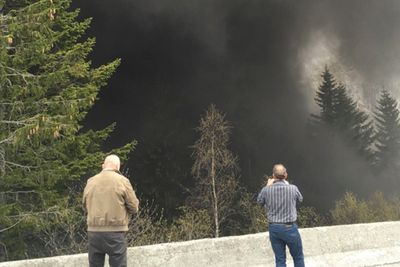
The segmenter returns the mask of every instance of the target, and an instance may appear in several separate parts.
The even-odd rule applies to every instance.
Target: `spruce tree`
[[[71,0],[54,0],[20,1],[7,1],[0,16],[0,156],[0,187],[2,192],[0,196],[0,228],[4,250],[8,252],[5,260],[36,256],[48,255],[44,246],[41,227],[49,227],[38,222],[45,222],[43,215],[49,223],[66,209],[79,210],[78,203],[81,187],[85,179],[99,170],[105,154],[102,149],[102,144],[112,132],[114,124],[103,130],[82,132],[82,123],[88,110],[93,106],[100,88],[104,86],[119,64],[119,60],[95,68],[87,58],[95,43],[94,38],[85,39],[84,34],[90,24],[90,19],[77,21],[79,10],[69,10]],[[125,159],[134,146],[134,141],[113,151]]]
[[[368,160],[372,160],[372,152],[371,147],[374,140],[373,136],[374,132],[372,122],[369,117],[365,112],[360,110],[357,106],[357,104],[348,93],[344,85],[340,84],[335,90],[335,96],[334,111],[335,117],[333,125],[344,137],[345,141],[351,146],[355,148],[357,152]]]
[[[334,77],[326,66],[326,68],[322,75],[322,82],[317,91],[315,100],[320,109],[320,115],[311,115],[314,118],[312,128],[315,133],[323,129],[329,132],[331,137],[337,136],[347,144],[368,160],[372,158],[371,146],[373,142],[373,128],[372,123],[367,114],[359,109],[356,102],[348,93],[344,85],[336,82]]]
[[[317,91],[316,95],[315,100],[317,104],[320,108],[320,115],[315,117],[320,121],[329,124],[333,123],[335,116],[334,106],[335,102],[336,92],[336,82],[333,76],[326,66],[325,69],[321,76],[322,78],[322,82]]]
[[[395,173],[400,170],[400,164],[398,163],[400,156],[400,114],[397,101],[392,97],[388,91],[382,90],[375,113],[376,127],[376,142],[375,163],[380,171],[388,167],[390,170],[394,170]]]

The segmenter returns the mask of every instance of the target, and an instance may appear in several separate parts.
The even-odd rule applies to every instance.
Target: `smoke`
[[[193,131],[202,112],[211,102],[227,113],[227,117],[235,127],[232,144],[241,159],[242,175],[252,187],[257,187],[263,174],[268,173],[273,163],[284,161],[294,175],[298,174],[298,181],[311,186],[318,177],[308,178],[310,172],[303,169],[312,166],[317,173],[331,173],[339,166],[344,166],[349,175],[364,175],[361,168],[351,168],[360,165],[355,157],[343,158],[347,148],[340,146],[335,148],[334,164],[323,166],[313,166],[310,150],[322,153],[324,148],[310,147],[304,129],[310,113],[317,111],[314,101],[315,92],[320,82],[320,75],[327,64],[339,81],[343,82],[366,109],[372,110],[375,103],[376,93],[383,87],[392,90],[395,96],[400,97],[400,60],[400,15],[400,2],[395,0],[378,1],[370,0],[306,0],[302,1],[276,0],[249,1],[245,0],[148,0],[144,1],[134,0],[94,1],[82,0],[74,3],[81,8],[83,17],[94,17],[93,25],[88,34],[97,38],[97,44],[93,56],[94,65],[98,65],[118,57],[122,57],[122,65],[110,83],[109,87],[101,93],[99,101],[88,116],[86,124],[92,128],[102,127],[112,121],[117,121],[118,125],[114,144],[120,144],[136,137],[143,148],[165,136],[171,136],[177,149],[187,149],[195,137]],[[191,166],[188,160],[185,167]]]
[[[188,63],[198,64],[198,59],[187,53],[196,53],[200,56],[212,57],[215,61],[209,64],[232,68],[224,71],[237,76],[238,67],[231,64],[241,64],[265,70],[265,75],[273,69],[272,62],[282,65],[287,63],[283,74],[297,82],[297,78],[301,79],[300,91],[308,101],[308,108],[312,110],[312,97],[319,81],[319,74],[326,65],[331,68],[340,81],[346,84],[356,97],[370,109],[374,104],[376,93],[384,87],[400,97],[399,63],[400,55],[400,19],[399,15],[400,4],[397,0],[381,1],[365,1],[361,0],[345,1],[256,1],[250,2],[241,0],[227,1],[198,0],[188,1],[174,0],[166,1],[152,0],[146,1],[126,0],[116,1],[96,1],[96,6],[86,1],[79,4],[83,9],[84,13],[95,17],[93,34],[99,38],[99,50],[108,49],[107,56],[95,55],[100,62],[120,55],[129,64],[135,61],[141,65],[143,58],[138,61],[139,53],[150,52],[149,56],[155,56],[157,63],[163,64],[159,68],[184,71],[176,68],[184,62],[174,62],[173,58],[164,58],[170,47],[161,48],[170,43],[163,43],[164,39],[178,35],[179,39],[169,40],[181,53],[171,54],[176,58],[188,58]],[[142,65],[140,69],[134,68],[130,74],[140,76],[153,72],[155,77],[161,77],[156,68],[152,69]],[[179,47],[186,41],[190,41],[197,47]],[[163,66],[167,60],[172,66]],[[164,75],[169,77],[168,70]]]
[[[400,46],[396,45],[400,42],[400,18],[396,15],[400,10],[400,3],[396,1],[364,1],[355,0],[351,1],[322,1],[311,7],[308,14],[312,19],[310,29],[311,37],[306,47],[308,51],[303,51],[308,57],[312,57],[314,51],[309,47],[319,48],[318,52],[325,49],[325,53],[316,56],[320,59],[319,66],[325,64],[332,68],[339,80],[347,85],[354,95],[367,109],[372,110],[376,103],[377,94],[384,88],[389,89],[398,99],[400,95],[400,81],[398,76],[400,68]],[[314,61],[309,59],[302,62],[307,66],[307,62]]]

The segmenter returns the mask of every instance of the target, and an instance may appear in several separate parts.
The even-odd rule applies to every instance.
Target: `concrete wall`
[[[379,223],[347,225],[301,229],[301,232],[306,260],[306,266],[310,267],[339,266],[347,267],[370,266],[381,266],[400,267],[400,222],[385,222]],[[151,267],[155,266],[172,267],[228,267],[241,266],[245,267],[274,266],[274,257],[268,239],[268,233],[257,234],[213,239],[205,239],[192,241],[152,245],[153,246],[133,247],[128,249],[128,266]],[[31,260],[0,263],[0,267],[62,267],[87,266],[87,254],[64,256]]]

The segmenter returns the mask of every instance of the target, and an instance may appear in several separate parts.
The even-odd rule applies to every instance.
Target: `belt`
[[[269,224],[279,224],[288,225],[292,225],[296,223],[297,222],[269,222]]]

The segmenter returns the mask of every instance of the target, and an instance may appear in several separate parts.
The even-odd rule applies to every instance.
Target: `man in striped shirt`
[[[269,223],[269,237],[275,256],[276,267],[286,267],[286,246],[288,246],[294,262],[294,267],[304,267],[304,258],[301,238],[296,224],[297,214],[296,205],[297,201],[301,202],[303,198],[300,192],[296,186],[284,182],[287,177],[286,168],[281,164],[276,164],[273,168],[273,178],[268,180],[267,184],[261,191],[258,196],[257,201],[266,208],[267,216]]]

